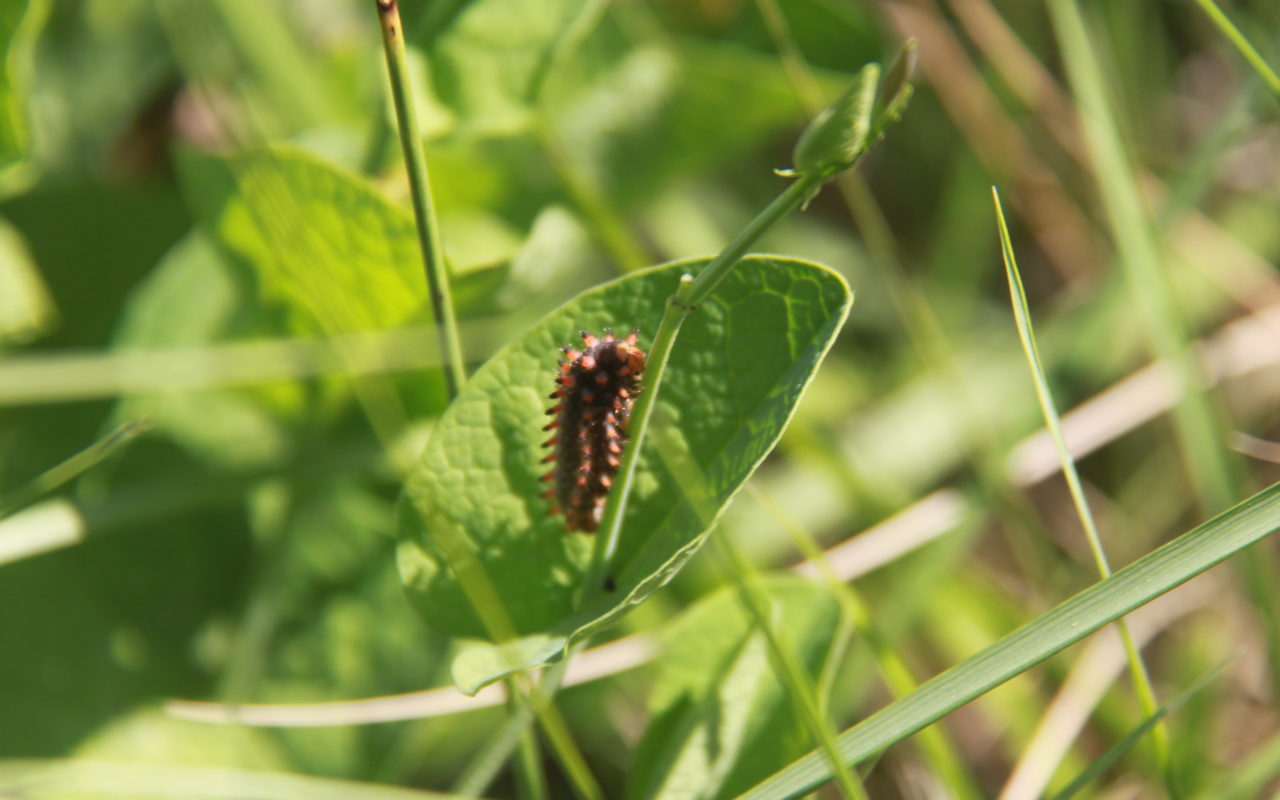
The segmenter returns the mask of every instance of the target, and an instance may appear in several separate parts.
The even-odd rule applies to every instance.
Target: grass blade
[[[433,315],[440,343],[445,378],[450,398],[455,397],[466,379],[464,359],[450,292],[448,275],[431,193],[422,134],[409,82],[404,42],[404,32],[396,0],[376,0],[383,39],[392,96],[410,184],[416,225]]]
[[[1275,484],[1100,581],[921,686],[917,691],[883,709],[839,736],[838,748],[846,766],[856,764],[880,752],[1118,618],[1280,529],[1280,484]],[[830,779],[830,766],[823,754],[811,752],[741,796],[757,800],[795,796],[811,790]]]
[[[1210,19],[1236,48],[1264,81],[1276,96],[1280,98],[1280,77],[1263,58],[1258,51],[1212,0],[1197,0],[1198,4]]]
[[[1235,493],[1234,464],[1228,457],[1220,427],[1203,389],[1198,369],[1190,351],[1158,249],[1106,91],[1106,82],[1077,5],[1071,0],[1054,0],[1049,6],[1073,92],[1078,102],[1092,167],[1121,268],[1125,271],[1130,291],[1154,353],[1169,362],[1184,393],[1173,417],[1182,457],[1203,506],[1212,513],[1229,505]]]
[[[1226,448],[1227,431],[1208,393],[1179,315],[1155,235],[1143,203],[1106,90],[1106,80],[1076,0],[1050,0],[1049,11],[1081,117],[1092,168],[1118,256],[1154,353],[1169,364],[1182,398],[1172,417],[1183,464],[1205,512],[1214,513],[1228,506],[1241,492],[1238,460]],[[1280,690],[1280,594],[1276,588],[1276,568],[1268,554],[1258,553],[1241,562],[1252,603],[1266,619],[1270,676],[1274,689]]]
[[[65,484],[103,461],[149,428],[149,423],[144,420],[132,420],[121,425],[106,436],[41,474],[25,485],[0,497],[0,518],[34,501],[43,495]]]
[[[1025,291],[996,188],[991,187],[1012,305],[1019,336],[1030,367],[1037,397],[1048,429],[1054,442],[1071,497],[1101,578],[1108,578],[1112,572],[1073,459],[1066,443],[1060,419],[1053,400],[1036,342]],[[1153,718],[1157,711],[1157,701],[1147,669],[1124,621],[1118,619],[1116,626],[1124,648],[1135,690],[1145,714]],[[1167,776],[1171,775],[1168,734],[1157,718],[1154,723],[1153,740],[1162,771]]]
[[[855,771],[841,768],[835,737],[828,720],[819,707],[815,688],[795,654],[782,644],[771,618],[769,599],[759,584],[759,577],[749,561],[725,535],[714,537],[727,571],[738,590],[741,603],[747,610],[764,636],[783,684],[800,714],[812,738],[826,757],[844,797],[859,800],[868,796]]]
[[[1053,796],[1052,800],[1068,800],[1101,774],[1127,752],[1150,731],[1155,730],[1162,720],[1219,676],[1227,665],[1223,664],[1215,668],[1198,680],[1189,688],[1158,709],[1091,764],[1060,792]]]

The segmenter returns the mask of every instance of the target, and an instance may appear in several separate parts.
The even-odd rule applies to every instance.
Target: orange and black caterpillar
[[[616,339],[608,330],[602,340],[583,331],[583,352],[564,347],[565,360],[560,360],[556,380],[558,387],[549,397],[557,402],[546,413],[554,418],[543,430],[555,432],[544,444],[552,452],[542,460],[554,467],[541,478],[554,484],[543,496],[557,501],[551,512],[564,514],[567,531],[594,532],[599,525],[605,500],[611,488],[627,438],[627,425],[634,400],[642,389],[640,379],[645,366],[645,354],[637,346],[637,332],[633,331],[624,339]]]

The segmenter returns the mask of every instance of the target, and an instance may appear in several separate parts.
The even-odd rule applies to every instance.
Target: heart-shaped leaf
[[[423,317],[421,265],[411,212],[383,197],[372,185],[292,146],[278,145],[227,160],[181,151],[179,164],[189,199],[211,241],[227,255],[252,267],[264,296],[288,309],[295,324],[306,332],[339,333],[383,329]]]
[[[702,268],[704,260],[676,263],[640,272],[586,292],[542,321],[482,366],[442,416],[409,479],[401,506],[400,570],[412,601],[433,627],[457,636],[504,643],[465,650],[454,664],[454,679],[464,691],[474,691],[505,673],[554,661],[572,641],[607,625],[669,580],[701,543],[714,518],[778,440],[809,381],[846,317],[853,297],[842,277],[823,266],[795,259],[751,257],[739,264],[685,323],[671,356],[654,417],[661,429],[642,454],[617,553],[606,572],[614,591],[580,609],[575,601],[594,546],[591,535],[565,533],[563,518],[549,514],[551,502],[541,497],[543,425],[560,346],[574,342],[577,330],[639,330],[641,347],[646,347],[681,276]]]

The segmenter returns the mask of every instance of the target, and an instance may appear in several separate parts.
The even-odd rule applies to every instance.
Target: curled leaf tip
[[[897,102],[902,94],[911,91],[911,81],[914,75],[918,59],[918,43],[913,37],[904,42],[902,48],[887,71],[885,77],[880,95],[884,109],[891,107]]]

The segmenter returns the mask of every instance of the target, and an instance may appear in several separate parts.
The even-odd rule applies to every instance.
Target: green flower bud
[[[912,39],[907,41],[886,75],[883,91],[879,92],[880,66],[875,63],[866,64],[843,95],[814,119],[801,135],[793,154],[795,168],[778,172],[789,177],[804,176],[824,181],[854,166],[872,143],[882,135],[885,128],[900,117],[912,94],[911,80],[916,61],[917,42]]]
[[[868,63],[861,69],[848,89],[837,101],[814,118],[799,139],[793,153],[794,174],[815,176],[825,180],[854,165],[865,149],[871,128],[871,116],[881,69],[877,63]]]

